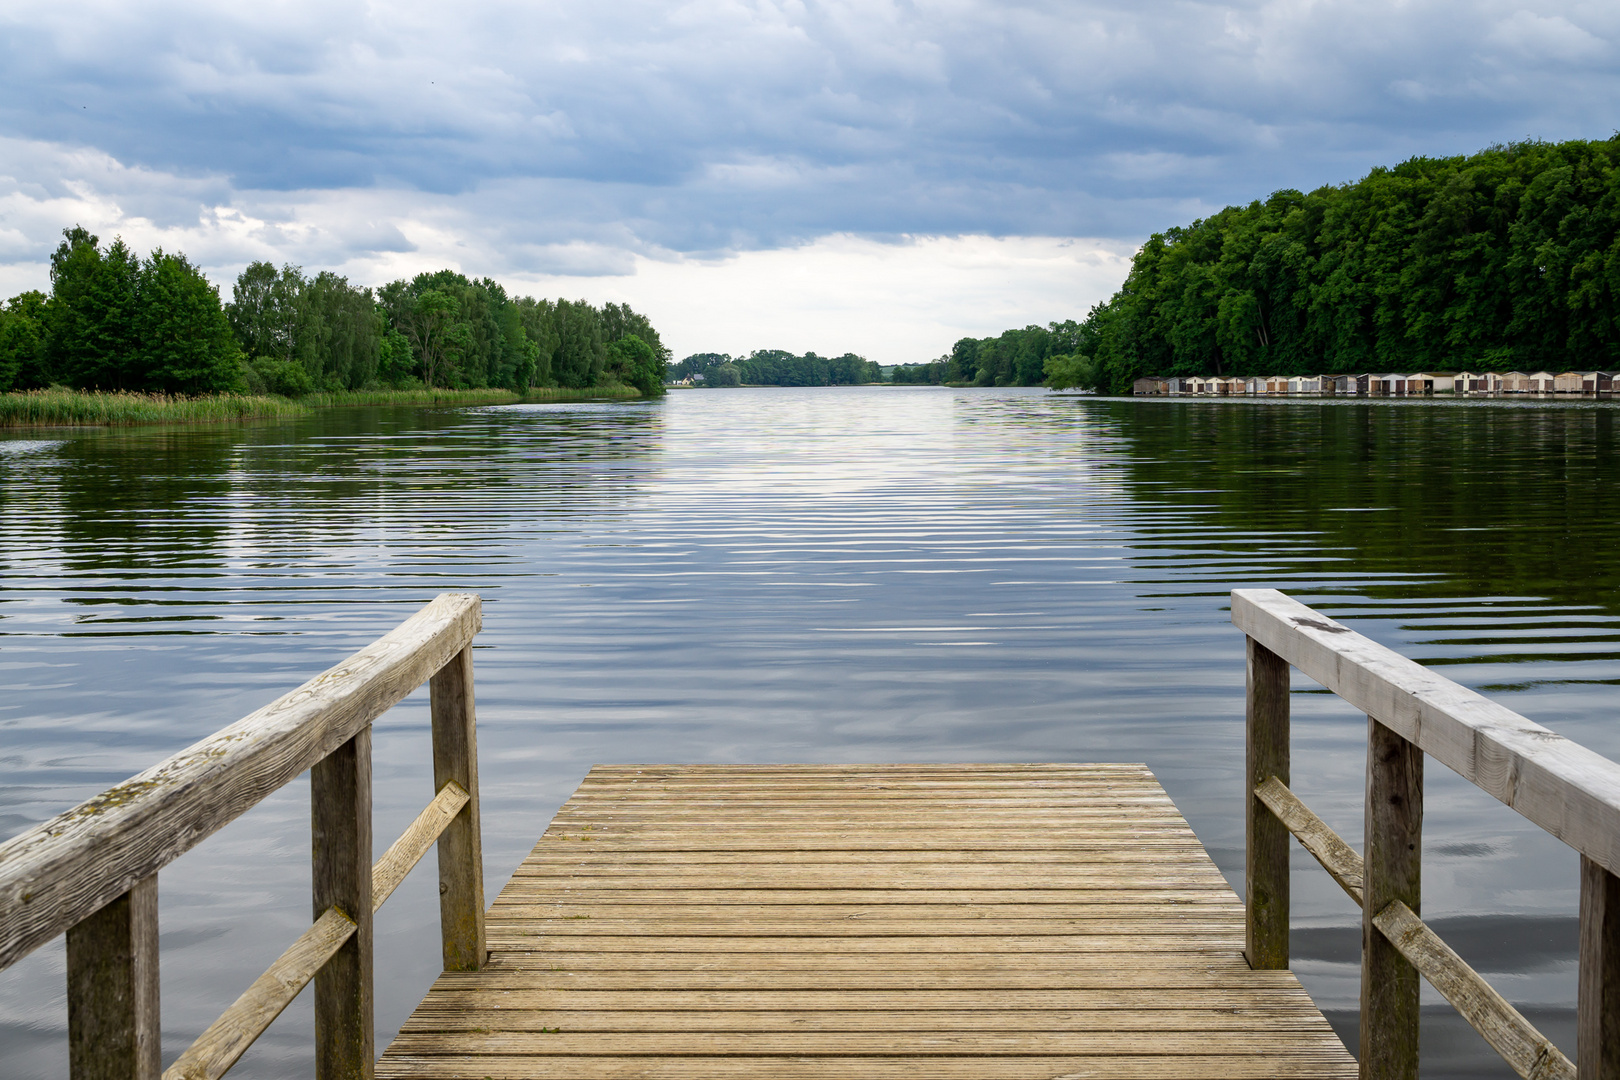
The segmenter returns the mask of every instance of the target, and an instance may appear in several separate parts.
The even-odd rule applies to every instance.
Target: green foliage
[[[127,380],[151,391],[191,395],[246,390],[241,354],[215,289],[183,255],[170,255],[157,250],[140,266],[133,326],[138,345],[133,355],[139,374]]]
[[[669,370],[669,378],[674,381],[679,381],[699,375],[704,375],[704,381],[709,381],[709,373],[722,365],[731,363],[733,358],[729,354],[713,353],[699,353],[685,358]]]
[[[1284,375],[1375,370],[1589,368],[1620,367],[1620,135],[1605,141],[1535,142],[1493,147],[1469,157],[1411,159],[1393,168],[1379,168],[1355,183],[1310,192],[1286,191],[1153,236],[1136,255],[1127,281],[1108,303],[1094,308],[1080,329],[1077,352],[1095,360],[1102,385],[1119,393],[1142,375]]]
[[[990,386],[1040,386],[1046,377],[1045,364],[1048,357],[1075,352],[1081,331],[1080,324],[1070,320],[1060,323],[1054,322],[1045,327],[1030,325],[1020,330],[1008,330],[998,336],[980,339],[964,338],[955,343],[950,354],[917,375],[909,373],[904,378],[896,371],[896,381],[939,382],[957,385]]]
[[[0,392],[6,392],[20,386],[40,385],[46,381],[45,364],[45,331],[43,319],[46,296],[37,290],[17,295],[0,307]]]
[[[77,226],[64,231],[64,240],[51,257],[51,295],[25,294],[12,301],[0,332],[0,364],[11,385],[25,389],[61,383],[82,389],[197,394],[245,389],[240,352],[215,290],[184,256],[155,251],[142,261],[118,238],[103,251],[96,236]]]
[[[635,334],[630,334],[608,346],[607,375],[614,381],[635,387],[643,397],[652,397],[664,394],[665,361],[651,345]]]
[[[711,368],[706,372],[706,385],[718,387],[735,387],[742,384],[742,375],[738,366],[729,360],[719,365]]]
[[[753,385],[801,386],[856,385],[882,381],[881,366],[851,352],[835,358],[824,358],[811,351],[801,356],[782,350],[756,350],[746,358],[724,358],[720,364],[709,369],[705,381],[712,385],[727,385],[714,381],[714,375],[728,365],[736,370],[740,382]],[[683,364],[696,359],[690,356]]]
[[[143,424],[200,423],[294,417],[308,413],[308,407],[282,398],[228,394],[199,397],[176,397],[167,395],[124,392],[79,391],[59,388],[0,394],[0,428],[60,425],[102,425],[117,426]]]
[[[1045,380],[1044,385],[1054,390],[1077,388],[1088,390],[1096,389],[1099,382],[1096,365],[1093,358],[1076,354],[1065,354],[1047,358],[1044,365]]]
[[[924,364],[897,365],[892,369],[890,381],[898,385],[941,385],[945,380],[949,357],[943,357],[938,360]]]

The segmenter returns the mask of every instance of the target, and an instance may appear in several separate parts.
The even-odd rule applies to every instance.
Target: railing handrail
[[[1620,766],[1346,628],[1276,590],[1240,589],[1232,592],[1232,621],[1247,634],[1246,712],[1246,959],[1256,969],[1289,966],[1290,833],[1363,910],[1358,1070],[1362,1080],[1407,1080],[1418,1075],[1419,975],[1428,980],[1522,1078],[1542,1080],[1620,1080],[1620,882],[1611,871],[1620,825]],[[1582,853],[1577,1061],[1571,1061],[1427,926],[1420,917],[1424,755],[1432,756]],[[1369,715],[1363,855],[1357,853],[1291,792],[1290,671],[1294,666]]]
[[[1620,874],[1620,765],[1328,618],[1274,589],[1240,589],[1232,591],[1232,621],[1240,630],[1296,668],[1610,872]]]
[[[0,845],[0,971],[77,924],[214,833],[314,765],[417,688],[468,645],[481,627],[480,600],[475,594],[442,594],[386,635],[296,689],[151,768]]]

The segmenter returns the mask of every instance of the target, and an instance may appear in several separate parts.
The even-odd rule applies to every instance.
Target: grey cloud
[[[197,216],[197,208],[345,190],[414,191],[451,200],[459,227],[509,231],[523,265],[618,265],[589,251],[712,252],[795,243],[831,232],[1138,236],[1201,210],[1285,188],[1344,181],[1415,153],[1461,153],[1507,138],[1607,137],[1620,96],[1615,57],[1620,17],[1610,4],[1453,3],[1434,0],[1114,3],[699,0],[676,6],[639,0],[532,4],[265,6],[66,4],[9,17],[0,72],[0,134],[104,152],[135,176],[192,178],[180,194],[119,193],[165,221]],[[323,241],[354,252],[410,250],[394,222],[327,232]],[[49,185],[49,167],[2,170],[22,184]]]

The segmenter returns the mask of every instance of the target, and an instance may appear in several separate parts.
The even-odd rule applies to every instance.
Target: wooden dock
[[[1251,970],[1244,958],[1245,910],[1158,782],[1144,765],[718,766],[597,766],[566,803],[489,911],[486,967],[442,975],[376,1066],[379,1078],[680,1078],[686,1080],[1137,1078],[1352,1077],[1357,1065],[1289,970]]]

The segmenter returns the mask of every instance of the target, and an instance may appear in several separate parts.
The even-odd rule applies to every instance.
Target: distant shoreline
[[[479,405],[596,400],[634,400],[642,395],[632,387],[618,385],[586,388],[532,388],[524,394],[497,388],[463,390],[441,389],[414,389],[313,393],[296,399],[275,395],[220,394],[195,397],[174,397],[156,394],[51,389],[0,394],[0,429],[55,427],[114,427],[171,424],[208,424],[301,417],[320,409],[363,406],[416,405]]]

